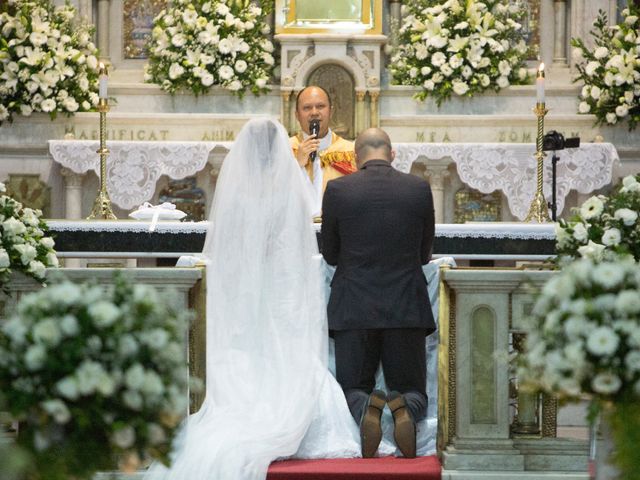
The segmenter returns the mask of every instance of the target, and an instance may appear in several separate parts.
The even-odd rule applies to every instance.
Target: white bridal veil
[[[221,168],[210,218],[212,225],[203,251],[209,261],[207,269],[207,364],[206,397],[201,409],[187,420],[175,446],[171,471],[155,466],[147,478],[179,480],[263,480],[270,461],[287,456],[313,457],[358,456],[357,428],[350,416],[340,388],[327,371],[327,339],[323,277],[315,236],[311,224],[311,197],[291,150],[286,132],[280,124],[271,120],[252,120],[241,130]]]

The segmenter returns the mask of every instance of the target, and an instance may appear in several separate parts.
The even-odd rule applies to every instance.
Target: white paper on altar
[[[437,160],[449,157],[455,163],[460,180],[467,185],[483,193],[490,193],[501,189],[506,196],[511,213],[521,220],[525,219],[536,190],[537,160],[533,157],[536,150],[535,144],[483,143],[395,143],[396,156],[393,165],[396,169],[408,173],[413,162],[422,157],[428,160]],[[572,189],[582,193],[588,193],[608,185],[612,180],[614,164],[620,161],[615,147],[609,143],[586,143],[577,148],[566,149],[556,153],[560,159],[557,165],[557,214],[561,213],[564,207],[565,198]],[[543,189],[546,200],[551,200],[552,152],[548,152],[544,162],[544,180]]]
[[[438,385],[438,366],[439,320],[438,316],[439,306],[439,287],[440,269],[442,265],[456,266],[455,260],[451,257],[443,257],[433,260],[423,267],[423,271],[427,280],[429,297],[436,326],[436,331],[427,337],[425,346],[427,359],[427,392],[428,400],[427,417],[417,424],[417,456],[433,455],[436,450]],[[395,445],[393,438],[393,420],[391,412],[386,406],[382,416],[383,442],[391,445]],[[333,339],[329,345],[329,368],[335,377],[335,356]],[[330,292],[330,282],[336,269],[326,264],[326,279],[327,299]],[[379,367],[376,377],[376,387],[386,391],[382,370]],[[394,455],[401,455],[398,449]]]

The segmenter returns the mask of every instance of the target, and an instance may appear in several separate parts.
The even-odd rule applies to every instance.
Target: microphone
[[[320,121],[317,119],[312,119],[309,124],[309,129],[310,135],[316,135],[316,139],[319,133],[320,125]],[[312,162],[316,160],[317,156],[317,151],[314,151],[309,154],[309,162],[310,160]]]

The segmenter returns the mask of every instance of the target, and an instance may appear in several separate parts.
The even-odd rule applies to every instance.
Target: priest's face
[[[331,112],[331,105],[328,96],[322,89],[315,87],[308,87],[301,92],[297,100],[296,111],[296,117],[302,129],[305,133],[309,134],[309,123],[316,118],[320,123],[319,138],[324,137],[328,131]]]

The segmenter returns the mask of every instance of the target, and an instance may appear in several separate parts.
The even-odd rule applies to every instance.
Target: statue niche
[[[308,85],[317,85],[322,87],[328,92],[331,97],[333,108],[333,112],[330,126],[333,131],[344,138],[351,139],[355,138],[355,127],[354,123],[355,115],[355,83],[353,78],[346,69],[338,65],[332,64],[322,64],[310,73],[306,83]]]

